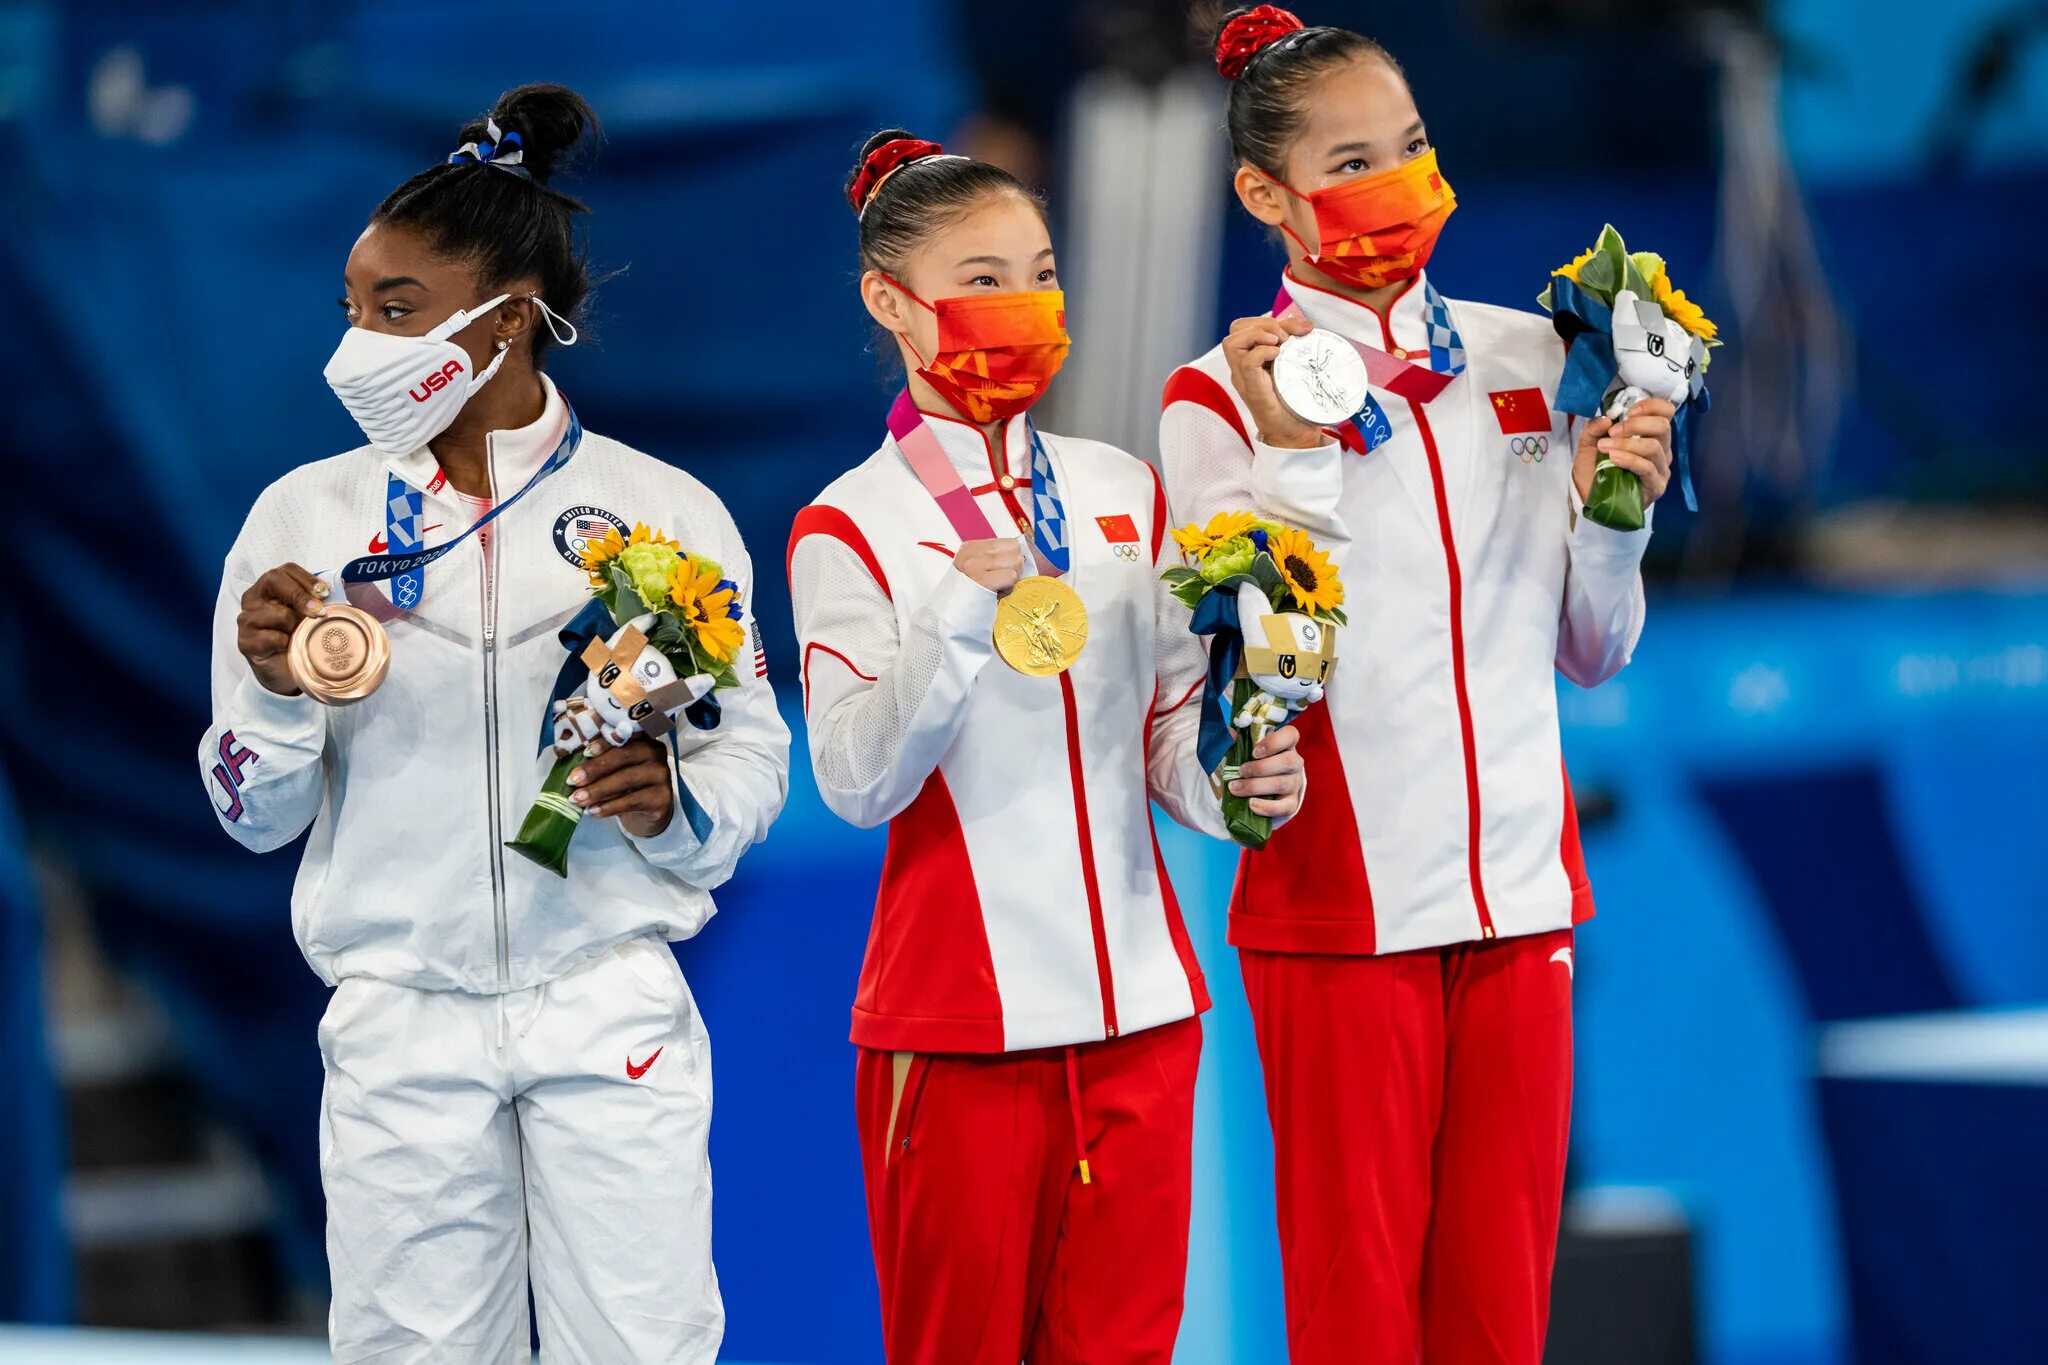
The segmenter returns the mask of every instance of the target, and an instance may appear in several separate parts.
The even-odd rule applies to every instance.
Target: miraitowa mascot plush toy
[[[1243,704],[1231,722],[1235,728],[1249,733],[1254,744],[1310,706],[1323,700],[1326,680],[1335,661],[1335,631],[1329,625],[1299,611],[1277,612],[1257,583],[1247,580],[1236,587],[1238,620],[1244,636],[1244,653],[1238,676],[1249,679],[1257,689]]]
[[[1702,387],[1708,345],[1671,317],[1655,301],[1638,297],[1631,289],[1618,290],[1613,306],[1613,347],[1618,375],[1603,410],[1608,419],[1618,422],[1634,404],[1650,397],[1662,398],[1682,408]]]
[[[582,660],[592,673],[581,694],[553,702],[554,742],[557,753],[565,757],[580,750],[587,758],[609,747],[621,747],[642,731],[659,737],[673,728],[673,716],[712,691],[715,681],[708,673],[680,679],[671,660],[649,642],[647,633],[657,618],[651,613],[635,618],[602,643],[593,638],[583,651]]]
[[[586,683],[551,704],[549,739],[541,754],[551,765],[516,837],[505,845],[559,876],[566,877],[569,844],[584,812],[568,791],[568,776],[583,759],[626,744],[642,732],[661,739],[676,728],[676,718],[714,692],[715,678],[704,672],[682,679],[670,658],[650,641],[649,633],[657,628],[659,613],[649,613],[633,619],[604,638],[592,630],[579,656],[573,653],[565,672],[578,661],[590,671]],[[589,610],[608,627],[613,619],[595,602]],[[581,629],[581,617],[567,629],[572,633]]]

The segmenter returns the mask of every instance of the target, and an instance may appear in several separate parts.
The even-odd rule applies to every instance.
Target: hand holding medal
[[[261,686],[280,695],[304,694],[328,705],[347,705],[368,696],[383,681],[391,658],[384,630],[374,618],[356,608],[328,601],[329,585],[295,563],[270,569],[244,592],[237,622],[237,645]]]

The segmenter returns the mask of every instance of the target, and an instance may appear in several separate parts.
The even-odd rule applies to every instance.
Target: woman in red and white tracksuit
[[[1577,514],[1599,456],[1639,474],[1651,500],[1668,481],[1671,405],[1644,401],[1617,428],[1600,418],[1581,428],[1551,408],[1565,352],[1544,315],[1443,298],[1422,270],[1453,201],[1400,67],[1371,40],[1264,6],[1232,15],[1218,37],[1240,202],[1283,236],[1290,257],[1272,313],[1239,320],[1219,346],[1168,379],[1160,440],[1169,493],[1182,518],[1251,504],[1330,545],[1344,575],[1351,629],[1326,702],[1301,718],[1301,750],[1318,775],[1319,799],[1243,866],[1230,913],[1268,1086],[1291,1352],[1295,1361],[1537,1364],[1545,1330],[1570,1118],[1572,927],[1593,913],[1560,742],[1552,672],[1595,686],[1626,664],[1644,621],[1638,565],[1649,534],[1610,531]],[[1305,426],[1278,401],[1269,367],[1282,340],[1316,326],[1359,344],[1374,378],[1372,403],[1339,431]]]
[[[871,139],[847,190],[860,222],[863,302],[899,348],[909,375],[880,448],[827,487],[796,519],[788,554],[814,772],[827,804],[860,827],[889,822],[889,845],[853,1014],[859,1121],[887,1354],[893,1365],[1169,1361],[1181,1316],[1189,1213],[1192,1104],[1206,991],[1153,836],[1151,800],[1185,824],[1223,836],[1219,806],[1195,755],[1205,654],[1159,580],[1167,501],[1151,467],[1107,445],[1039,432],[1025,415],[1066,355],[1063,307],[1042,207],[1010,174],[892,130]],[[1273,735],[1240,789],[1278,818],[1299,807],[1304,779],[1291,728]]]

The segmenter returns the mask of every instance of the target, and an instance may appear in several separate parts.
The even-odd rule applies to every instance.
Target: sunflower
[[[671,573],[669,594],[684,628],[694,633],[699,646],[713,660],[726,663],[735,657],[744,641],[745,632],[734,612],[737,602],[737,585],[722,578],[722,570],[715,563],[686,554]]]
[[[1688,300],[1683,292],[1672,288],[1666,271],[1661,267],[1650,280],[1653,297],[1667,315],[1688,332],[1709,343],[1716,342],[1718,326],[1705,317],[1700,306]]]
[[[1203,528],[1192,524],[1171,532],[1184,560],[1198,560],[1219,545],[1243,535],[1260,522],[1251,512],[1226,512],[1216,513]]]
[[[1581,269],[1597,254],[1597,246],[1588,249],[1566,265],[1553,271],[1552,276],[1563,276],[1575,282],[1579,282]]]
[[[1299,529],[1282,527],[1270,534],[1270,553],[1298,606],[1313,615],[1329,611],[1341,605],[1344,599],[1343,587],[1326,554],[1316,548],[1309,536]]]

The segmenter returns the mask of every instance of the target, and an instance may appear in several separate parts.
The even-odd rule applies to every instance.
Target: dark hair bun
[[[521,86],[501,94],[489,116],[504,134],[518,133],[524,165],[538,183],[547,184],[559,165],[573,161],[601,135],[601,124],[588,102],[574,91],[557,84],[538,83]],[[457,140],[462,143],[489,140],[485,119],[480,118],[465,124]]]
[[[1268,45],[1304,28],[1303,21],[1292,12],[1271,4],[1261,4],[1254,7],[1242,7],[1230,13],[1218,30],[1215,46],[1215,58],[1219,72],[1228,79],[1235,80],[1255,56]]]

